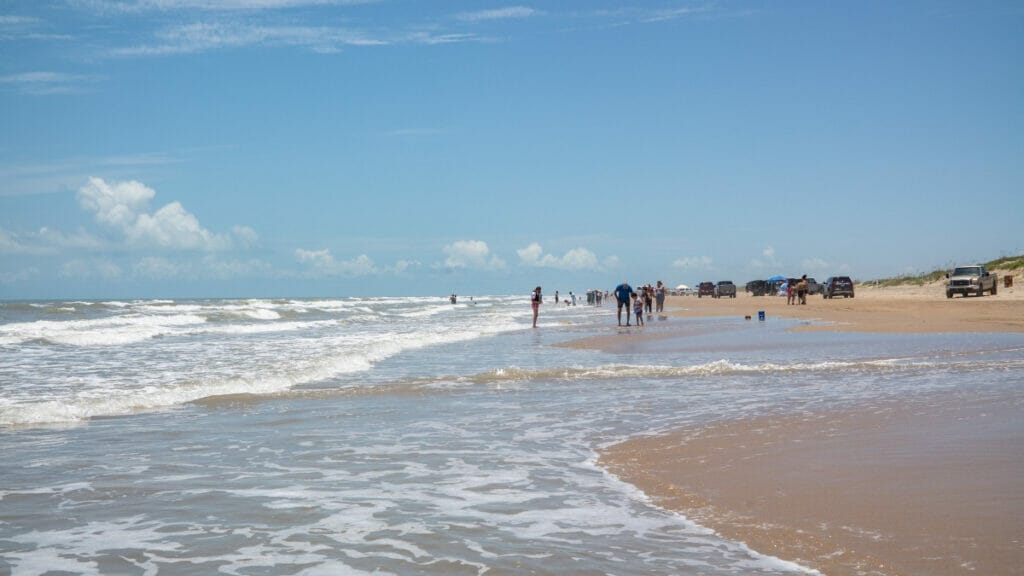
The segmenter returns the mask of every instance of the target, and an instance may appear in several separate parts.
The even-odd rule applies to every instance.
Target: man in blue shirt
[[[626,309],[627,326],[629,326],[630,312],[630,298],[634,291],[630,285],[626,281],[617,286],[614,292],[617,302],[618,325],[621,326],[621,319],[623,307]]]

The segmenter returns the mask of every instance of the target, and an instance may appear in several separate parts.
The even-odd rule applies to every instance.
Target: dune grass
[[[948,269],[938,269],[927,273],[915,275],[905,275],[871,281],[870,284],[882,287],[888,287],[910,285],[919,286],[943,280],[952,267]],[[1024,269],[1024,255],[1003,257],[984,263],[988,271],[1015,271]]]

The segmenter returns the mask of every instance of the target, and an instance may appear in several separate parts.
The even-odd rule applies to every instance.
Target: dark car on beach
[[[697,293],[698,297],[709,296],[714,297],[715,289],[715,284],[712,282],[701,282],[698,287]]]
[[[753,296],[764,296],[772,291],[770,283],[764,280],[755,280],[747,283],[745,287],[745,291]]]
[[[842,296],[845,298],[854,298],[854,285],[852,280],[847,276],[828,277],[821,292],[824,299],[830,299],[836,296]]]

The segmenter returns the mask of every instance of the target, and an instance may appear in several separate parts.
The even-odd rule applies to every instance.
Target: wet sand
[[[846,411],[745,420],[628,441],[604,451],[601,463],[625,481],[635,484],[658,503],[761,551],[817,569],[828,575],[1024,575],[1024,387],[997,398],[945,397],[850,409]],[[643,350],[653,340],[686,335],[687,327],[673,318],[750,315],[755,322],[761,309],[769,319],[783,317],[809,320],[791,330],[835,330],[868,332],[939,333],[1024,332],[1024,289],[1018,276],[1015,288],[1001,289],[996,296],[946,299],[941,283],[918,287],[882,288],[858,286],[856,298],[827,300],[811,295],[806,305],[786,305],[786,298],[740,295],[734,299],[672,297],[666,302],[667,320],[642,328],[610,328],[608,334],[573,342],[568,345],[618,352]]]
[[[929,402],[866,407],[845,412],[757,419],[723,423],[704,429],[684,430],[665,436],[631,440],[606,450],[601,463],[626,481],[635,484],[661,506],[672,509],[754,549],[818,569],[828,575],[1020,575],[1024,569],[1024,394],[1002,398],[932,398]]]

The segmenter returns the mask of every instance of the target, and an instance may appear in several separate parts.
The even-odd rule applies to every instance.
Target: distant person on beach
[[[804,274],[801,279],[797,284],[796,287],[798,302],[799,304],[806,305],[807,302],[806,299],[808,288],[808,284],[806,274]]]
[[[554,301],[556,304],[556,305],[560,303],[559,296],[559,292],[557,289],[554,296]]]
[[[537,323],[539,312],[539,307],[542,302],[542,290],[540,286],[537,286],[534,290],[531,296],[531,304],[533,312],[533,328],[537,328]]]
[[[644,326],[644,318],[645,298],[639,296],[635,292],[632,296],[634,302],[633,307],[637,326]],[[643,291],[646,295],[646,290]]]
[[[631,310],[630,307],[630,297],[635,294],[632,288],[627,282],[623,282],[613,291],[617,301],[617,307],[618,325],[621,326],[623,306],[626,308],[626,314],[627,326],[629,326]]]
[[[644,307],[649,317],[652,312],[654,296],[654,291],[653,287],[648,284],[644,288],[643,293]]]
[[[659,280],[655,290],[656,312],[661,313],[664,311],[664,306],[666,295],[666,289],[661,280]]]

